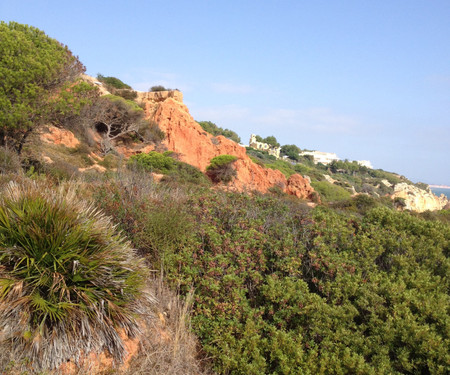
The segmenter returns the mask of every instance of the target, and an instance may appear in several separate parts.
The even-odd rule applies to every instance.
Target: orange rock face
[[[177,153],[182,161],[192,165],[204,171],[213,157],[225,154],[237,156],[238,160],[234,163],[237,173],[236,179],[229,186],[239,191],[250,190],[255,190],[265,193],[271,186],[277,186],[284,191],[303,199],[311,199],[314,190],[306,179],[299,175],[290,176],[289,182],[280,171],[266,168],[255,163],[247,156],[245,148],[222,136],[215,137],[206,132],[202,128],[191,116],[188,109],[182,102],[182,97],[172,97],[160,98],[156,108],[154,98],[150,98],[151,102],[147,105],[144,98],[142,98],[148,117],[156,122],[166,135],[164,142],[167,149]]]
[[[316,197],[316,193],[312,187],[307,179],[298,174],[293,174],[288,180],[287,193],[296,196],[301,199],[305,199],[312,200]]]
[[[61,144],[67,147],[72,148],[76,147],[81,143],[74,135],[71,131],[65,129],[61,129],[54,126],[48,126],[47,132],[42,132],[40,136],[42,140],[49,143],[53,143],[59,145]]]

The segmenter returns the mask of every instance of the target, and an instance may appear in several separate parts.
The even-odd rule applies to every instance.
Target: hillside
[[[355,374],[448,374],[450,354],[449,281],[450,210],[434,205],[435,211],[417,212],[439,199],[417,200],[429,193],[426,186],[414,185],[404,177],[344,161],[328,165],[314,164],[309,158],[279,159],[264,151],[243,147],[223,136],[209,134],[191,116],[180,91],[155,86],[155,91],[139,93],[118,78],[99,75],[97,80],[82,75],[82,64],[63,46],[36,29],[24,25],[0,23],[0,44],[6,52],[0,55],[0,171],[0,372],[5,375],[26,374]],[[19,35],[23,43],[21,53],[9,55]],[[275,136],[265,138],[276,145]]]

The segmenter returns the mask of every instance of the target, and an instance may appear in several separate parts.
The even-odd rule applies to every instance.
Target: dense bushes
[[[339,186],[330,183],[326,181],[313,181],[311,184],[314,188],[320,195],[323,201],[328,202],[339,201],[349,199],[351,195],[349,191]]]
[[[106,350],[119,362],[124,358],[124,346],[117,330],[122,327],[128,335],[134,335],[137,331],[136,317],[144,297],[142,290],[145,273],[143,266],[134,256],[129,244],[116,232],[110,220],[91,205],[77,199],[73,188],[66,192],[62,188],[54,190],[34,184],[26,184],[21,187],[12,183],[3,194],[0,209],[0,327],[4,346],[8,343],[10,352],[15,354],[15,361],[29,360],[35,368],[51,369],[70,359],[76,359],[84,352]]]
[[[336,373],[385,374],[446,374],[449,342],[448,308],[450,304],[448,290],[450,227],[438,221],[427,221],[407,213],[400,213],[379,206],[386,203],[363,194],[335,205],[339,210],[318,207],[313,210],[301,202],[277,197],[228,193],[196,188],[190,185],[155,183],[140,169],[124,169],[93,185],[86,185],[86,190],[128,236],[139,253],[146,256],[152,269],[160,271],[173,288],[188,296],[193,291],[193,329],[200,339],[202,352],[212,360],[217,373],[242,374],[332,374]],[[62,227],[65,222],[59,215],[55,217]],[[39,229],[54,233],[41,223]],[[44,212],[38,202],[40,215]]]
[[[132,89],[131,86],[130,86],[119,79],[115,77],[106,77],[101,74],[98,74],[97,77],[98,80],[106,85],[116,89]]]
[[[384,208],[377,208],[368,212],[363,219],[338,214],[320,207],[311,214],[304,208],[289,205],[279,200],[262,197],[251,198],[241,194],[211,193],[192,200],[190,205],[195,216],[197,244],[179,249],[169,278],[187,292],[193,285],[196,289],[193,324],[207,354],[214,357],[217,373],[250,374],[276,373],[283,374],[358,373],[363,374],[446,373],[448,353],[448,289],[450,227],[425,221]]]
[[[175,168],[175,161],[171,156],[170,158],[170,153],[164,153],[164,154],[153,151],[148,152],[150,153],[143,153],[131,156],[128,163],[131,165],[135,164],[140,167],[147,171],[151,172],[167,174]]]
[[[175,154],[169,151],[162,153],[163,154],[151,150],[151,152],[134,155],[129,159],[128,166],[131,167],[135,166],[149,172],[160,173],[166,175],[165,180],[172,180],[181,183],[191,183],[199,185],[208,185],[209,182],[205,175],[198,169],[188,164],[175,159]]]
[[[132,87],[115,77],[106,77],[98,73],[97,78],[98,80],[105,85],[105,87],[110,93],[114,95],[119,96],[127,100],[134,100],[137,96],[137,92],[132,89]]]

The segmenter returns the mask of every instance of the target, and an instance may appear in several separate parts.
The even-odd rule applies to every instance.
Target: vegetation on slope
[[[355,206],[341,207],[340,212],[322,207],[312,210],[300,203],[280,198],[202,190],[191,190],[178,197],[175,204],[165,199],[156,202],[143,196],[139,200],[127,198],[127,193],[116,188],[98,198],[105,210],[119,220],[142,252],[147,254],[157,264],[171,284],[187,294],[194,286],[193,326],[201,341],[203,350],[212,358],[217,373],[247,374],[324,373],[397,374],[445,373],[448,359],[448,313],[449,303],[448,288],[450,227],[442,223],[428,221],[384,207],[375,201],[355,202]],[[128,202],[124,213],[116,213],[115,204],[107,197],[114,197],[115,202]]]
[[[35,373],[52,369],[65,360],[89,350],[106,350],[119,361],[124,353],[116,331],[121,326],[132,336],[145,301],[141,286],[150,283],[156,291],[164,290],[163,281],[172,288],[170,306],[154,307],[155,317],[141,336],[142,353],[134,360],[128,373],[206,373],[203,358],[220,374],[448,374],[450,338],[449,257],[450,231],[448,212],[417,214],[395,212],[391,201],[379,197],[390,187],[380,180],[396,183],[405,179],[383,171],[364,169],[346,160],[329,166],[315,165],[308,157],[284,162],[249,147],[248,152],[257,163],[282,170],[286,176],[297,171],[310,177],[329,205],[313,208],[289,196],[218,192],[202,186],[203,173],[178,161],[174,154],[153,152],[134,156],[128,167],[102,175],[95,173],[72,176],[80,201],[66,185],[74,160],[90,163],[85,145],[67,151],[65,170],[56,162],[39,169],[10,149],[0,148],[0,329],[0,365],[3,373]],[[26,86],[30,96],[1,96],[0,119],[11,115],[12,106],[20,112],[3,124],[3,142],[21,149],[27,139],[27,132],[45,120],[74,129],[103,129],[112,136],[125,130],[127,137],[139,139],[134,127],[142,125],[138,106],[117,97],[98,98],[94,90],[75,81],[62,79],[59,73],[77,62],[63,47],[64,53],[40,31],[19,24],[0,24],[7,43],[13,34],[34,52],[33,38],[48,41],[56,58],[63,57],[57,70],[58,85]],[[212,160],[207,172],[214,178],[232,177],[234,156],[222,155]],[[0,73],[5,74],[10,56],[0,55]],[[189,317],[199,341],[198,350],[189,334]],[[163,172],[166,177],[156,184],[148,172]],[[131,121],[105,121],[123,114],[130,115]],[[349,187],[372,194],[350,197]],[[147,260],[145,266],[136,259],[133,248]],[[132,246],[116,231],[113,223],[126,234]],[[53,93],[66,104],[53,106]],[[42,93],[43,103],[31,92],[35,89]],[[173,333],[164,324],[175,319]],[[19,168],[21,163],[28,167],[25,177]],[[15,84],[26,78],[17,73]],[[327,181],[325,175],[333,176],[334,185]],[[292,147],[285,147],[285,154],[296,150]],[[54,73],[44,71],[45,80]],[[158,282],[149,271],[160,276]],[[166,353],[156,359],[154,353]]]
[[[115,77],[106,77],[99,73],[97,76],[98,81],[100,81],[111,94],[116,95],[128,100],[134,100],[137,96],[137,92],[132,89],[132,87]]]
[[[298,147],[294,145],[286,145],[281,148],[281,154],[287,156],[287,159],[281,160],[277,160],[275,156],[269,155],[267,151],[257,150],[250,147],[247,148],[247,154],[251,157],[253,161],[265,167],[280,170],[287,178],[294,173],[298,173],[308,176],[311,180],[313,186],[320,194],[324,202],[329,202],[346,200],[350,194],[359,193],[364,193],[377,198],[394,193],[393,185],[401,182],[412,183],[404,177],[378,169],[372,169],[359,165],[358,162],[345,160],[341,161],[334,161],[328,165],[325,165],[320,163],[316,164],[307,156],[301,156],[297,154]],[[323,181],[328,177],[330,181]]]
[[[237,143],[240,143],[241,141],[240,137],[233,131],[228,129],[224,129],[209,121],[199,121],[198,124],[207,132],[215,136],[220,135],[222,135],[227,138],[232,140]]]
[[[56,91],[62,87],[65,83],[73,81],[80,73],[84,71],[84,67],[74,55],[65,47],[36,28],[12,22],[8,23],[0,22],[0,146],[7,146],[20,152],[26,139],[31,131],[38,125],[48,120],[51,109],[49,101],[53,100]]]

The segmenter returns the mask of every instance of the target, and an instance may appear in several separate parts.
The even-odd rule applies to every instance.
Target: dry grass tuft
[[[155,318],[148,322],[147,329],[141,344],[141,351],[139,356],[132,362],[130,368],[123,374],[128,375],[158,375],[163,374],[170,375],[189,374],[207,375],[212,373],[209,367],[209,361],[205,358],[200,358],[199,345],[195,336],[191,331],[190,320],[191,309],[193,301],[193,291],[183,300],[175,293],[167,288],[160,278],[152,281],[152,291],[158,300],[155,306]]]

